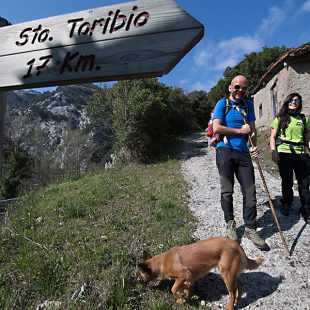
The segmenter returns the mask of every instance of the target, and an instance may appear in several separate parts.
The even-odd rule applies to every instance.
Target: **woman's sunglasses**
[[[291,99],[287,101],[288,105],[290,103],[294,103],[292,102],[297,103],[299,104],[302,103],[302,100],[300,99]]]

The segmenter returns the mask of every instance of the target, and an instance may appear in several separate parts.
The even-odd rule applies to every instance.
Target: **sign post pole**
[[[7,92],[0,91],[0,178],[2,178],[4,161],[3,152],[3,148],[5,132],[5,115],[7,99]]]
[[[0,90],[0,179],[2,178],[4,161],[3,152],[3,148],[5,133],[5,116],[7,100],[7,92],[3,91]],[[3,27],[11,25],[7,20],[1,17],[0,18],[0,27]]]

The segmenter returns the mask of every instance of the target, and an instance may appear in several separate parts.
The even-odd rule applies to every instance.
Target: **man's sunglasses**
[[[301,99],[291,99],[287,101],[289,103],[287,104],[292,103],[294,102],[299,104],[303,102],[302,101]]]
[[[240,91],[241,90],[246,91],[247,90],[247,86],[234,85],[234,90]]]

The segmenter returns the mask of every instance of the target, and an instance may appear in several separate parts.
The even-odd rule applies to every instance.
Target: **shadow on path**
[[[251,304],[260,299],[272,294],[277,290],[279,285],[282,281],[282,279],[277,277],[276,278],[262,272],[247,272],[240,275],[240,280],[244,285],[243,293],[242,297],[239,302],[234,309],[241,309]],[[228,292],[226,288],[225,284],[220,275],[215,273],[209,273],[206,277],[197,282],[194,289],[194,292],[198,297],[197,303],[203,300],[208,302],[212,302],[220,300],[225,295],[227,295],[227,303],[228,301]]]
[[[208,153],[207,146],[208,148],[208,143],[206,139],[204,138],[204,134],[202,133],[196,133],[193,135],[191,135],[185,138],[184,139],[184,146],[182,150],[180,155],[178,156],[180,160],[181,159],[186,160],[186,159],[204,156]]]
[[[235,307],[235,309],[242,309],[260,299],[270,295],[276,291],[277,291],[279,285],[282,281],[282,277],[274,277],[262,272],[246,272],[239,277],[244,286],[242,297],[239,302]],[[203,299],[206,303],[218,301],[222,299],[222,297],[226,295],[226,300],[228,303],[228,292],[224,282],[219,274],[210,272],[203,278],[196,283],[193,290],[193,296],[190,301],[190,304],[198,307]],[[174,282],[173,280],[163,280],[153,287],[152,289],[157,290],[157,289],[171,293],[171,289]]]

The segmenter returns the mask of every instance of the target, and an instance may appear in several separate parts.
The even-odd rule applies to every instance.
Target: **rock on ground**
[[[290,217],[283,217],[279,211],[279,201],[281,193],[280,177],[275,177],[264,171],[264,176],[271,196],[273,200],[276,214],[292,255],[289,257],[284,247],[279,234],[271,211],[266,193],[257,168],[255,166],[256,180],[258,223],[258,230],[272,249],[268,252],[263,252],[258,249],[247,239],[242,237],[241,244],[249,258],[263,257],[265,261],[258,269],[251,271],[246,271],[240,278],[244,285],[244,294],[235,309],[286,310],[310,310],[310,228],[298,214],[299,205],[298,192],[294,192],[295,197]],[[196,133],[186,139],[182,153],[182,170],[190,185],[189,196],[189,205],[190,209],[198,219],[198,226],[194,236],[198,239],[204,239],[214,236],[225,236],[225,223],[220,204],[220,191],[219,178],[215,160],[215,148],[208,148],[203,133]],[[228,294],[224,283],[215,268],[206,278],[200,281],[196,288],[197,295],[211,305],[211,309],[224,309],[228,299]],[[236,181],[234,196],[234,209],[238,234],[243,235],[244,228],[242,214],[242,195],[238,182]]]

